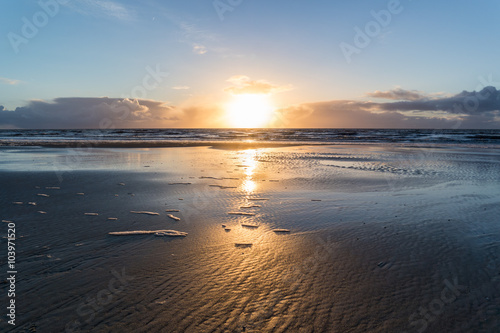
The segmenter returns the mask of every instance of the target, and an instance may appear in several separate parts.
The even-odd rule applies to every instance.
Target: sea
[[[108,143],[116,147],[126,147],[131,144],[135,146],[162,145],[173,145],[186,143],[201,144],[213,142],[243,142],[317,144],[393,143],[431,145],[444,144],[472,146],[477,145],[485,146],[489,145],[496,146],[500,144],[500,129],[479,130],[453,129],[440,130],[426,129],[107,129],[103,130],[95,129],[48,129],[5,129],[0,131],[0,146],[68,146],[83,145],[95,143]]]

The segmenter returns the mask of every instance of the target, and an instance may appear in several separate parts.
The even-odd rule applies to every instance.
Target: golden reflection
[[[245,192],[249,193],[249,194],[254,192],[257,186],[256,182],[250,179],[245,179],[243,182],[242,187]]]
[[[243,181],[242,187],[243,191],[247,192],[247,194],[251,194],[255,191],[257,187],[257,183],[253,180],[253,176],[256,168],[257,168],[258,162],[256,159],[258,151],[255,149],[249,149],[244,151],[241,157],[241,164],[245,169],[244,173],[246,177]]]

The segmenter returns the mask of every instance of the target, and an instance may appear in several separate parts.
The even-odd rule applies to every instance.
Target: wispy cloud
[[[188,90],[191,88],[188,86],[175,86],[173,87],[172,88],[172,89],[177,90]]]
[[[9,85],[17,85],[23,82],[20,80],[12,79],[1,77],[0,78],[0,83],[1,83]]]
[[[189,23],[186,21],[181,21],[176,19],[172,21],[177,24],[181,30],[185,38],[191,40],[196,41],[213,42],[218,40],[218,38],[215,34],[210,32],[206,30],[201,29],[193,23]]]
[[[398,87],[392,90],[384,91],[379,91],[379,90],[372,92],[366,94],[367,96],[377,98],[393,100],[408,101],[412,101],[430,99],[436,99],[446,97],[450,97],[453,95],[446,94],[441,92],[439,93],[433,93],[429,94],[421,91],[415,90],[406,90]]]
[[[201,28],[196,19],[189,16],[183,13],[175,13],[159,9],[159,12],[167,19],[178,28],[178,32],[180,36],[179,42],[190,45],[192,49],[193,53],[200,55],[210,53],[219,55],[225,58],[234,56],[233,52],[225,46],[223,44],[221,36],[207,29]]]
[[[376,91],[365,94],[370,97],[387,99],[394,100],[407,100],[412,101],[426,98],[427,96],[422,92],[414,90],[406,90],[399,88],[387,91]]]
[[[69,7],[78,12],[87,15],[98,16],[106,16],[111,17],[122,20],[130,20],[134,18],[134,14],[132,10],[117,2],[108,0],[82,0],[78,1],[72,1],[67,4]]]
[[[202,55],[208,52],[207,48],[204,45],[196,44],[194,44],[193,47],[193,52],[197,54]]]
[[[217,44],[218,38],[216,35],[206,30],[201,29],[193,23],[189,23],[184,20],[180,20],[177,18],[170,18],[171,21],[178,26],[181,32],[182,38],[181,42],[188,44],[192,46],[193,53],[200,55],[203,55],[210,51],[216,51],[218,47],[213,47],[214,44]]]
[[[225,92],[235,95],[244,94],[272,94],[287,91],[294,88],[290,85],[281,86],[269,82],[265,80],[251,80],[248,76],[242,75],[237,75],[229,78],[227,81],[233,85],[224,89]]]

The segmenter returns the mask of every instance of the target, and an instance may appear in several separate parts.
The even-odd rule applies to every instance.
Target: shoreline
[[[492,143],[486,143],[482,144],[474,143],[466,143],[408,142],[352,141],[235,141],[233,140],[227,141],[128,141],[100,140],[100,141],[89,140],[71,141],[56,141],[58,142],[36,140],[20,142],[15,142],[0,140],[0,149],[7,148],[15,148],[28,147],[86,149],[93,148],[166,148],[189,147],[209,147],[223,149],[239,149],[271,148],[304,146],[316,146],[320,147],[333,146],[390,146],[406,148],[467,148],[490,149],[500,149],[500,144]]]

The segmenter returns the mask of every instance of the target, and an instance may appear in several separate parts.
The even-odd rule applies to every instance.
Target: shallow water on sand
[[[38,332],[69,331],[122,332],[492,332],[500,329],[500,224],[500,151],[495,149],[421,149],[386,145],[269,148],[238,150],[209,149],[204,147],[137,149],[53,149],[43,148],[3,149],[0,166],[2,219],[15,221],[18,232],[18,330],[36,326]],[[168,229],[188,232],[186,238],[164,238],[151,235],[111,236],[107,232]],[[252,216],[228,215],[229,211],[256,213]],[[158,216],[130,213],[130,211],[159,212]],[[290,233],[274,233],[272,229],[289,229]],[[180,222],[168,218],[167,213],[181,218]],[[164,210],[177,208],[179,212],[168,213]],[[250,204],[261,207],[239,208]],[[92,211],[98,216],[83,215]],[[1,285],[4,296],[6,284]]]

